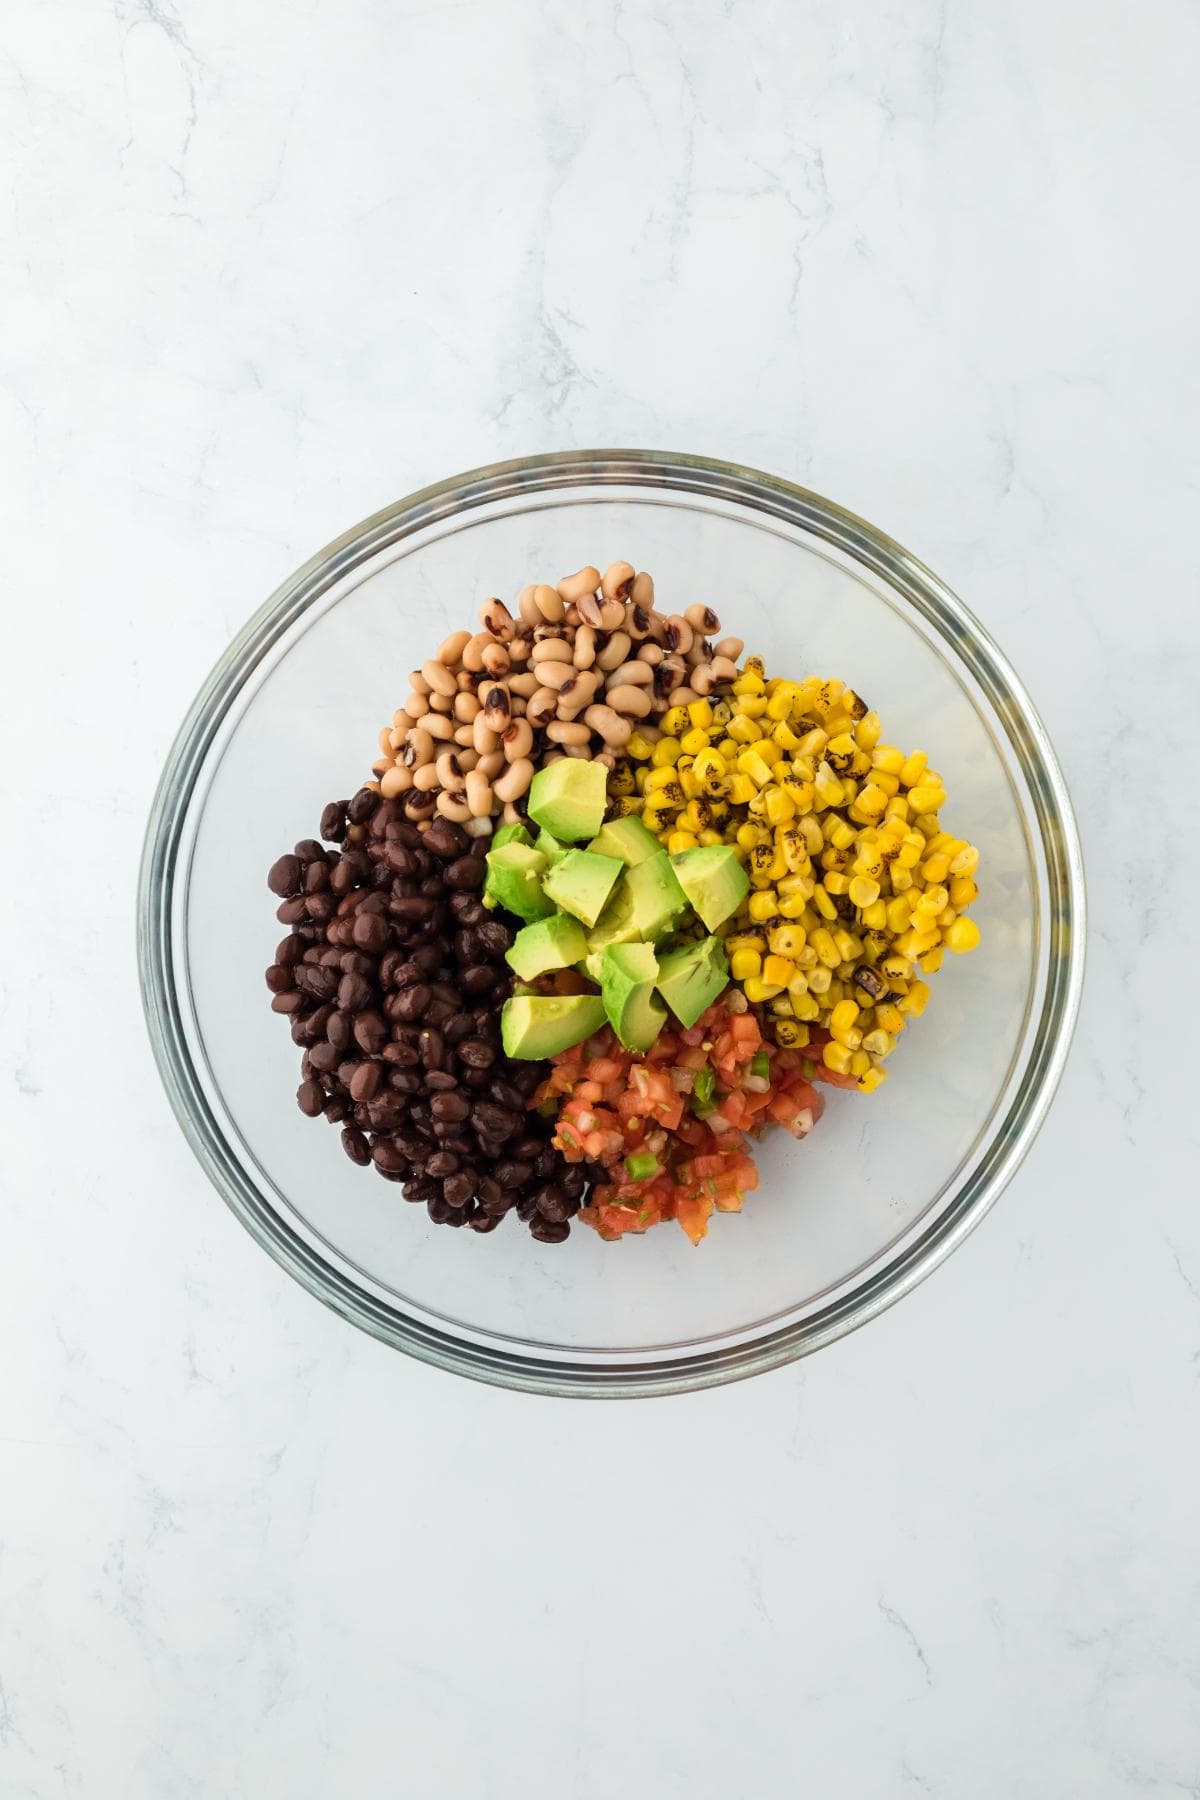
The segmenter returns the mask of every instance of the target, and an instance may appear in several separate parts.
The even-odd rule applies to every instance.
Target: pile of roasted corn
[[[882,742],[880,717],[839,681],[766,679],[761,658],[750,657],[725,700],[696,699],[636,728],[609,782],[623,812],[638,813],[671,853],[708,844],[730,844],[748,869],[751,892],[725,933],[732,975],[772,1019],[780,1046],[803,1047],[817,1029],[824,1065],[870,1092],[887,1078],[883,1066],[908,1018],[921,1015],[944,950],[967,952],[979,943],[979,930],[963,911],[976,897],[977,849],[942,829],[938,815],[947,798],[943,782],[920,749],[909,753]]]

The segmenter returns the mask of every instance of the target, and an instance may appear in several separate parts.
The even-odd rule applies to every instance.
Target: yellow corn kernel
[[[740,712],[730,722],[728,728],[728,738],[739,745],[747,745],[758,741],[762,735],[760,728],[753,719]]]
[[[910,788],[917,783],[928,764],[927,754],[920,750],[915,750],[903,761],[898,771],[903,786]]]
[[[840,964],[842,958],[832,935],[826,927],[820,927],[811,936],[812,945],[821,963],[832,970]]]
[[[877,898],[874,902],[860,909],[863,926],[867,929],[873,931],[882,931],[886,929],[887,921],[887,903],[881,898]]]
[[[748,851],[754,848],[761,840],[762,834],[760,828],[747,821],[738,827],[735,836],[735,842]]]
[[[914,913],[926,920],[933,919],[949,905],[949,891],[943,886],[935,886],[926,889],[917,901]]]
[[[878,744],[872,752],[872,764],[875,769],[899,776],[905,765],[905,755],[899,748],[890,745]]]
[[[852,1054],[850,1064],[850,1073],[854,1075],[860,1079],[872,1072],[872,1065],[870,1057],[863,1049],[857,1047]]]
[[[833,979],[831,969],[823,963],[818,963],[815,967],[808,971],[808,985],[811,993],[819,995],[827,994]]]
[[[728,699],[722,699],[713,703],[713,724],[722,727],[727,725],[733,714],[733,705]]]
[[[951,904],[959,911],[972,903],[978,896],[978,886],[969,876],[951,876],[948,889]]]
[[[694,728],[707,730],[714,720],[714,707],[708,699],[702,698],[689,703],[687,707],[687,712],[690,723]]]
[[[793,683],[781,682],[769,696],[766,709],[766,716],[776,722],[786,721],[790,713],[795,693],[795,687]]]
[[[894,1038],[883,1029],[877,1028],[863,1035],[862,1049],[867,1052],[870,1056],[883,1058],[889,1055],[894,1047]]]
[[[751,777],[739,771],[730,777],[727,786],[728,797],[733,804],[745,805],[756,795],[757,791],[755,784]]]
[[[777,1019],[792,1019],[792,1002],[789,994],[785,991],[769,1003],[772,1016]]]
[[[659,739],[652,751],[651,762],[654,767],[659,769],[674,768],[682,751],[680,741],[676,736],[668,735]]]
[[[762,970],[763,976],[767,982],[785,989],[795,972],[794,966],[786,957],[770,954],[764,960]]]
[[[732,685],[732,692],[736,695],[758,696],[764,692],[765,684],[763,679],[761,663],[757,669],[753,666],[758,659],[747,659],[742,675]]]
[[[887,928],[893,935],[898,936],[909,928],[913,910],[907,895],[900,894],[887,903]]]
[[[673,855],[681,852],[699,847],[699,840],[694,833],[684,830],[675,830],[668,835],[667,842],[668,852]]]
[[[830,1029],[836,1033],[853,1027],[859,1017],[860,1007],[852,1000],[844,1000],[833,1008],[830,1018]]]
[[[803,927],[792,924],[776,926],[768,935],[768,941],[771,952],[779,956],[795,958],[803,948],[806,940],[806,934]]]
[[[935,820],[939,810],[946,802],[946,792],[943,787],[919,785],[910,788],[908,796],[910,807],[918,816],[926,815]]]
[[[728,937],[725,941],[728,952],[732,955],[741,950],[754,950],[761,953],[766,951],[767,946],[766,939],[761,933],[753,932],[739,932]]]
[[[720,832],[714,829],[705,829],[698,834],[698,841],[701,847],[721,845],[724,841]]]
[[[745,995],[753,1004],[761,1004],[776,997],[782,990],[780,984],[771,984],[759,977],[752,977],[743,984]]]
[[[779,915],[788,919],[798,919],[802,917],[807,907],[807,897],[801,893],[792,893],[780,897],[778,908]]]
[[[843,1045],[835,1041],[831,1041],[823,1047],[822,1058],[824,1065],[837,1073],[847,1073],[849,1070],[852,1052]]]
[[[942,965],[944,949],[942,944],[938,944],[919,959],[919,965],[923,973],[929,975],[937,973]]]
[[[826,762],[822,761],[818,767],[815,779],[815,797],[824,807],[835,807],[842,803],[844,790],[842,782]]]
[[[874,751],[879,742],[882,726],[878,713],[872,710],[867,712],[858,722],[854,734],[858,747],[865,751]]]
[[[945,947],[957,954],[966,953],[976,948],[980,941],[981,934],[979,928],[974,921],[964,916],[959,916],[950,926],[945,937]]]
[[[930,885],[944,883],[949,873],[950,859],[943,851],[929,856],[920,867],[922,878]]]
[[[825,843],[838,851],[844,851],[850,849],[856,841],[856,833],[852,825],[839,818],[828,820],[824,833]]]
[[[885,811],[885,819],[898,821],[902,823],[906,822],[909,816],[909,809],[907,800],[900,796],[895,796],[888,801]]]
[[[796,992],[789,984],[794,1017],[799,1021],[812,1022],[819,1020],[821,1012],[820,1002],[810,992]]]
[[[795,806],[790,796],[782,787],[772,784],[765,796],[765,811],[768,821],[774,825],[782,825],[788,823],[795,815]]]
[[[871,774],[871,785],[876,786],[891,798],[897,797],[899,790],[899,777],[872,769]]]
[[[924,981],[914,980],[911,984],[907,995],[898,1003],[901,1011],[909,1016],[918,1017],[923,1013],[930,997],[930,989]]]
[[[661,729],[670,736],[678,736],[687,728],[688,718],[685,707],[673,706],[667,710],[660,722]]]
[[[873,821],[883,816],[887,808],[890,796],[877,783],[867,782],[856,795],[851,807],[851,816],[862,821]]]
[[[653,741],[646,739],[640,732],[634,731],[625,747],[625,753],[634,760],[641,761],[648,760],[653,750]]]
[[[876,1025],[894,1039],[904,1028],[905,1021],[897,1006],[889,1000],[877,1004],[874,1009]]]
[[[828,920],[836,919],[838,914],[832,897],[822,885],[815,888],[812,898],[815,908],[822,917]]]
[[[824,877],[823,886],[829,894],[839,897],[847,893],[849,881],[845,875],[836,869],[830,869]]]
[[[969,844],[952,858],[950,868],[952,874],[958,876],[973,876],[978,868],[979,860],[979,850],[974,846]]]
[[[879,881],[859,875],[850,881],[848,887],[848,894],[851,901],[857,908],[864,909],[872,906],[878,901],[881,891]]]
[[[798,748],[800,741],[785,720],[775,724],[771,733],[770,740],[786,752],[793,752]]]
[[[680,748],[683,753],[695,757],[708,748],[709,736],[707,732],[698,728],[693,728],[683,734],[680,740]]]
[[[756,788],[762,788],[771,781],[770,767],[758,753],[756,749],[747,749],[740,754],[737,760],[738,771],[749,776],[755,783]]]
[[[735,980],[742,982],[759,975],[762,969],[762,958],[758,951],[753,949],[740,949],[733,953],[730,960],[730,971]]]
[[[859,1076],[857,1084],[859,1091],[869,1094],[877,1090],[887,1079],[887,1070],[872,1067]]]
[[[836,928],[831,932],[840,955],[841,962],[854,965],[861,956],[863,949],[862,940],[843,928]]]
[[[782,1049],[804,1048],[808,1044],[810,1035],[807,1025],[792,1018],[780,1020],[775,1029],[776,1042]]]
[[[757,922],[764,922],[776,916],[778,912],[778,899],[773,889],[769,888],[751,893],[748,903],[749,917]]]

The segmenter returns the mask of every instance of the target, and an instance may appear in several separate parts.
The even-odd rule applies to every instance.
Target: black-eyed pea
[[[642,608],[648,612],[653,607],[654,595],[654,584],[652,576],[645,570],[636,575],[632,584],[630,596],[635,605]]]
[[[742,655],[744,648],[744,641],[735,637],[728,637],[716,643],[715,648],[716,657],[727,659],[735,663]]]
[[[689,680],[698,697],[706,697],[714,685],[715,677],[711,663],[704,663],[689,671]]]
[[[533,743],[533,732],[527,718],[522,718],[513,721],[502,735],[501,742],[504,758],[510,762],[529,756]]]
[[[380,792],[385,799],[395,797],[411,788],[413,781],[412,771],[402,765],[394,765],[383,771],[380,780]]]
[[[403,731],[407,730],[414,722],[414,718],[404,709],[397,709],[392,718],[393,728]]]
[[[600,607],[600,618],[601,628],[607,632],[612,632],[623,626],[625,622],[625,605],[619,600],[603,600]]]
[[[533,591],[533,601],[537,612],[543,620],[552,623],[562,621],[564,613],[564,597],[557,589],[547,584],[538,584]]]
[[[541,760],[541,766],[544,767],[558,760],[564,759],[566,752],[557,746],[544,751]]]
[[[673,691],[671,697],[672,705],[685,706],[699,699],[700,695],[691,686],[682,685]]]
[[[428,698],[427,704],[431,712],[449,715],[452,708],[452,700],[450,696],[439,693],[432,693]]]
[[[417,725],[412,728],[407,735],[403,756],[406,765],[411,769],[432,761],[434,741],[432,736],[423,726]]]
[[[522,589],[518,599],[518,610],[521,620],[529,627],[537,624],[541,616],[534,599],[536,584],[529,584]]]
[[[616,765],[617,757],[615,752],[606,750],[598,753],[592,758],[595,762],[611,771]]]
[[[513,634],[515,627],[512,615],[502,601],[494,597],[482,603],[478,614],[479,620],[485,631],[498,640],[506,639]]]
[[[532,669],[510,676],[507,682],[515,711],[517,699],[527,702],[536,691],[539,685],[537,677]]]
[[[577,606],[573,604],[566,606],[563,623],[567,627],[569,632],[574,632],[582,624]]]
[[[502,823],[511,824],[521,822],[521,816],[515,804],[510,802],[503,805],[501,815]]]
[[[480,690],[482,702],[482,716],[489,727],[498,734],[506,727],[511,715],[511,705],[509,693],[505,685],[500,682],[490,682],[483,685]]]
[[[510,665],[510,657],[507,648],[498,641],[488,645],[482,656],[483,670],[493,677],[501,677],[508,673]]]
[[[685,667],[681,658],[669,654],[655,669],[653,675],[653,691],[656,698],[661,701],[665,701],[684,680]]]
[[[532,647],[531,660],[535,669],[543,662],[570,660],[572,652],[570,647],[562,636],[554,632],[539,637]]]
[[[452,697],[457,691],[457,682],[455,677],[445,665],[435,659],[429,659],[422,665],[421,674],[428,684],[431,694],[439,694]]]
[[[464,747],[473,745],[473,724],[460,724],[454,729],[453,740],[457,745]]]
[[[412,785],[417,791],[422,793],[431,792],[441,785],[435,763],[426,763],[412,770]]]
[[[610,705],[590,705],[583,714],[585,723],[602,738],[605,744],[618,749],[627,743],[632,733],[632,726],[629,720],[620,716]]]
[[[563,753],[568,758],[587,760],[592,760],[592,751],[589,743],[583,744],[569,744],[564,747]]]
[[[683,615],[671,615],[666,619],[663,631],[662,641],[669,652],[685,655],[692,646],[695,636],[692,626]]]
[[[527,758],[522,758],[510,764],[503,774],[493,780],[493,792],[497,798],[503,802],[514,801],[519,798],[527,791],[533,775],[533,762]]]
[[[699,636],[711,636],[720,630],[720,621],[718,615],[710,608],[700,603],[694,603],[685,609],[684,617]]]
[[[592,594],[586,594],[575,604],[579,623],[590,626],[594,630],[602,629],[602,609],[601,602]]]
[[[394,748],[391,741],[393,733],[391,728],[385,726],[381,728],[378,734],[378,747],[381,753],[385,755]]]
[[[488,721],[485,713],[481,711],[472,723],[472,738],[473,746],[480,755],[485,755],[497,749],[499,742],[498,732]]]
[[[549,741],[567,747],[578,745],[586,745],[590,739],[590,731],[586,725],[554,719],[546,726],[546,735]]]
[[[687,653],[686,659],[689,665],[693,667],[711,661],[713,653],[712,644],[698,635]]]
[[[609,674],[607,680],[608,689],[627,685],[640,686],[648,686],[654,681],[654,669],[647,663],[639,658],[622,665]]]
[[[371,766],[372,772],[377,778],[381,778],[388,768],[394,765],[390,762],[388,758],[384,757],[376,760]]]
[[[428,696],[418,692],[414,689],[408,694],[403,710],[414,722],[428,709]]]
[[[487,817],[491,813],[493,801],[490,780],[476,768],[467,774],[465,784],[466,803],[472,817]]]
[[[590,668],[595,659],[596,651],[595,632],[591,626],[581,625],[575,633],[572,659],[575,667],[580,670]]]
[[[618,668],[628,659],[632,646],[632,641],[628,632],[624,629],[614,630],[611,636],[598,652],[595,659],[598,666],[607,672]]]
[[[448,749],[441,752],[436,759],[435,766],[439,780],[444,788],[450,789],[460,786],[463,772],[454,751]]]
[[[437,652],[437,660],[448,667],[453,667],[459,663],[463,651],[472,634],[467,630],[459,630],[449,635],[440,645]]]
[[[623,561],[614,561],[606,570],[600,583],[602,594],[606,600],[616,600],[624,602],[630,593],[636,572],[630,563]]]
[[[511,664],[520,664],[528,661],[532,650],[533,640],[532,634],[526,633],[519,633],[509,640],[507,649]]]
[[[456,823],[464,824],[473,816],[463,790],[445,790],[437,795],[437,810],[440,815]]]
[[[418,722],[418,728],[422,729],[432,738],[444,742],[453,738],[453,728],[449,718],[440,713],[426,712]]]
[[[651,668],[655,667],[663,661],[665,653],[661,646],[651,641],[641,643],[637,655],[637,659],[648,664]]]
[[[619,713],[631,717],[644,718],[652,711],[652,701],[649,691],[643,687],[632,685],[624,685],[606,690],[607,704]]]
[[[526,717],[534,729],[543,726],[555,715],[557,707],[557,691],[551,687],[539,687],[526,703]]]
[[[583,670],[575,673],[572,679],[566,682],[558,692],[558,713],[560,717],[572,716],[592,701],[599,684],[600,677],[592,670]]]
[[[556,692],[567,682],[575,678],[577,673],[570,662],[554,660],[539,663],[537,670],[540,684],[544,688],[549,688]]]
[[[480,702],[473,689],[460,692],[456,697],[453,709],[454,716],[461,723],[470,724],[480,711]]]
[[[479,757],[476,768],[490,780],[502,772],[506,766],[506,760],[501,748]]]
[[[626,609],[625,629],[634,641],[641,642],[650,638],[652,629],[652,614],[649,608],[634,604]]]
[[[738,672],[736,664],[732,658],[720,653],[720,645],[711,665],[714,681],[729,682],[737,678]]]
[[[457,749],[456,754],[457,760],[464,775],[476,768],[479,762],[479,755],[471,745]]]
[[[562,578],[556,585],[558,594],[564,602],[578,602],[586,596],[595,594],[601,579],[599,570],[588,564],[572,575]]]
[[[483,652],[493,640],[487,633],[477,633],[469,639],[461,658],[464,669],[470,673],[477,674],[483,670]]]
[[[413,692],[427,697],[432,688],[422,669],[413,670],[410,674],[410,685]]]

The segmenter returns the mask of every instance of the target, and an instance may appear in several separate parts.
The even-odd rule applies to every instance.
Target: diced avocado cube
[[[560,859],[566,853],[568,846],[562,842],[551,833],[543,828],[539,832],[534,844],[539,853],[546,857],[548,864],[552,864]]]
[[[611,944],[601,952],[601,988],[604,1008],[610,1023],[625,1048],[638,1052],[648,1050],[666,1022],[666,1010],[654,991],[659,968],[653,949],[646,943]]]
[[[536,771],[530,786],[527,805],[529,817],[562,842],[574,843],[594,837],[602,824],[606,801],[607,772],[604,765],[579,758],[564,757]]]
[[[492,907],[500,906],[527,921],[546,916],[556,910],[543,891],[542,881],[547,869],[546,859],[529,846],[510,841],[487,855],[487,873],[483,894],[483,904]]]
[[[711,935],[699,941],[662,954],[660,960],[656,988],[675,1016],[685,1028],[690,1028],[704,1011],[717,999],[729,981],[729,969],[724,945],[720,939]],[[541,928],[528,926],[527,931]]]
[[[622,870],[622,864],[615,859],[593,854],[588,851],[570,850],[548,870],[543,879],[544,894],[557,906],[562,908],[590,927],[595,925],[608,897]]]
[[[593,1035],[605,1024],[604,1002],[598,995],[550,996],[522,995],[505,1001],[501,1016],[502,1047],[506,1055],[514,1059],[537,1060],[552,1057]]]
[[[629,890],[633,935],[650,943],[657,942],[675,926],[687,910],[688,899],[676,876],[670,858],[660,849],[655,855],[628,869],[623,878]]]
[[[633,941],[643,935],[633,921],[633,897],[630,891],[627,875],[623,874],[618,880],[595,925],[588,933],[587,942],[589,952],[599,952],[609,943]]]
[[[493,851],[510,842],[514,842],[533,848],[533,840],[525,826],[518,822],[501,825],[492,836],[490,847]]]
[[[587,941],[582,927],[575,919],[564,913],[556,913],[549,917],[529,924],[519,931],[506,955],[506,960],[520,980],[529,981],[548,971],[565,968],[583,959],[587,952]]]
[[[588,848],[594,852],[620,858],[627,866],[634,866],[661,852],[662,844],[636,815],[628,815],[605,823]]]
[[[675,873],[692,907],[709,931],[713,930],[734,914],[749,890],[748,876],[731,848],[724,845],[712,845],[680,852],[671,858]]]

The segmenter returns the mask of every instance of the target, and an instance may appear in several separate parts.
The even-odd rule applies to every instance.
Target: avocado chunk
[[[582,927],[575,919],[564,913],[556,913],[549,917],[529,924],[519,931],[506,955],[506,960],[518,978],[527,982],[548,971],[565,968],[583,959],[587,951],[587,942]]]
[[[530,786],[527,807],[529,818],[563,842],[573,843],[594,837],[602,824],[606,801],[607,772],[603,765],[578,758],[565,757],[536,771]]]
[[[506,1000],[501,1013],[502,1044],[505,1054],[513,1059],[538,1060],[554,1056],[592,1035],[605,1024],[604,1002],[599,995],[551,996],[521,995]]]
[[[595,925],[610,893],[623,867],[616,859],[593,854],[587,851],[569,850],[548,870],[543,879],[544,894],[557,906],[562,908],[590,927]]]
[[[490,847],[493,851],[510,842],[515,842],[533,848],[533,840],[525,826],[518,822],[501,825],[492,837]]]
[[[666,1022],[666,1010],[654,991],[659,966],[653,950],[647,943],[611,944],[601,952],[601,986],[604,1010],[623,1047],[636,1052],[648,1050]]]
[[[748,876],[730,846],[713,845],[680,852],[671,858],[675,873],[692,907],[710,932],[734,914],[749,890]]]
[[[543,828],[539,832],[534,844],[538,852],[546,857],[548,864],[552,864],[559,860],[569,848],[551,833]]]
[[[595,853],[618,857],[627,865],[632,867],[661,852],[663,846],[638,817],[630,815],[606,823],[588,848]]]
[[[596,923],[587,936],[588,952],[600,952],[608,943],[633,941],[642,935],[633,919],[633,899],[625,873],[618,880]]]
[[[624,877],[630,895],[631,917],[635,936],[648,942],[657,942],[677,924],[687,910],[688,898],[678,880],[669,857],[660,849],[657,854],[627,870]]]
[[[490,907],[499,906],[528,921],[546,916],[555,910],[543,892],[542,879],[547,868],[546,859],[531,847],[511,841],[488,853],[483,903]]]
[[[710,935],[699,941],[666,953],[660,959],[656,988],[675,1016],[685,1028],[691,1027],[699,1017],[718,997],[729,981],[729,969],[724,945],[720,939]],[[538,930],[542,927],[533,926],[525,929]]]

